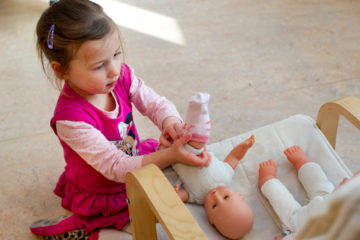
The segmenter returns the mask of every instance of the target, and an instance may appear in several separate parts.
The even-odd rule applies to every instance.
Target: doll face
[[[242,237],[248,233],[251,229],[253,225],[254,218],[253,213],[251,209],[245,201],[243,196],[239,193],[225,186],[221,186],[211,190],[207,195],[204,203],[208,218],[209,222],[215,226],[218,231],[226,237],[233,239]]]

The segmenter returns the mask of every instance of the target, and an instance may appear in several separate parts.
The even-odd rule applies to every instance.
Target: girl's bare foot
[[[276,162],[274,160],[270,159],[270,160],[262,162],[259,165],[259,172],[258,183],[258,187],[261,188],[264,183],[269,180],[273,178],[276,178],[277,166]]]
[[[284,153],[289,161],[291,162],[298,172],[302,165],[310,161],[305,154],[302,149],[298,146],[293,146],[284,150]]]

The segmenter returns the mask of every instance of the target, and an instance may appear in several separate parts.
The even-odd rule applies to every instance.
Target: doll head
[[[214,225],[217,230],[223,235],[228,238],[232,239],[236,239],[242,237],[248,233],[251,229],[253,225],[254,220],[254,216],[252,210],[246,202],[241,194],[225,186],[221,186],[211,190],[207,195],[204,203],[208,218],[210,224]]]

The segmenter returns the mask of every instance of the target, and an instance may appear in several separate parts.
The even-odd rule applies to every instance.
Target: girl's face
[[[69,86],[80,95],[89,100],[92,97],[98,94],[106,94],[113,90],[120,74],[121,65],[120,50],[120,40],[117,31],[113,31],[101,39],[86,41],[80,47],[69,65],[69,69],[63,77],[64,79],[68,81]]]

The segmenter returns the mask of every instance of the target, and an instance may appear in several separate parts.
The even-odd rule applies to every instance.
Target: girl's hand
[[[164,120],[163,125],[163,130],[160,136],[159,142],[161,143],[159,144],[165,147],[170,147],[173,142],[180,138],[183,134],[182,128],[182,124],[181,120],[175,117],[168,117]]]
[[[190,153],[183,148],[183,145],[187,143],[191,138],[191,134],[187,134],[187,135],[181,137],[173,143],[169,149],[170,152],[173,157],[173,163],[182,163],[187,165],[200,166],[208,166],[210,162],[211,158],[211,157],[207,152],[206,147],[199,157],[194,154]]]

